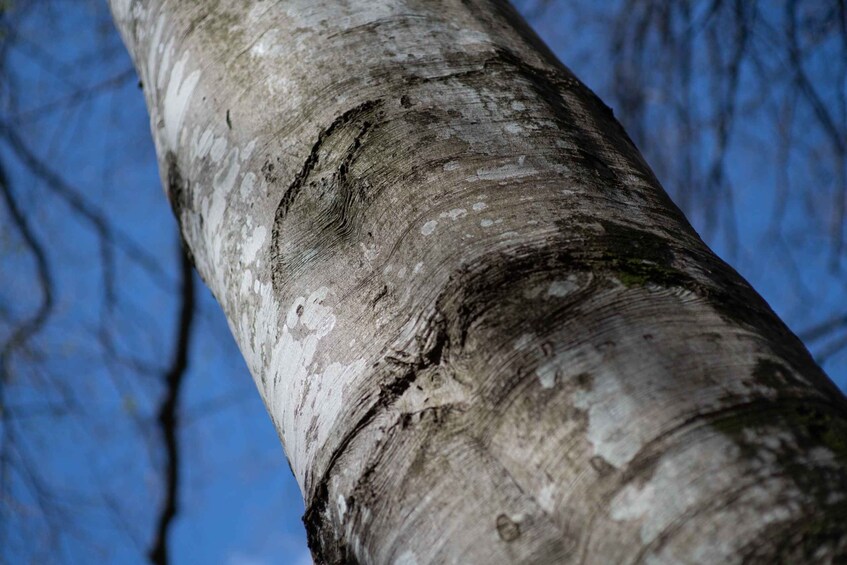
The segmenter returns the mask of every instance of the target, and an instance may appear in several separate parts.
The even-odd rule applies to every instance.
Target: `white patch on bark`
[[[486,203],[484,202],[476,202],[472,207],[473,210],[478,212],[484,210],[488,207]]]
[[[309,391],[315,405],[320,407],[320,414],[314,414],[312,424],[316,429],[316,444],[310,449],[313,453],[327,440],[338,415],[344,406],[343,398],[346,383],[351,382],[361,374],[365,368],[366,362],[363,357],[349,364],[334,362],[327,366],[321,375],[309,375],[307,378],[318,383],[317,389]]]
[[[574,396],[574,406],[588,411],[589,422],[587,436],[594,449],[595,453],[614,466],[620,468],[630,461],[649,437],[649,430],[644,426],[631,426],[627,424],[636,421],[639,413],[638,405],[620,383],[620,377],[615,370],[608,370],[609,365],[599,360],[591,364],[595,370],[593,388],[588,391],[578,391]],[[575,367],[579,365],[571,354],[560,354],[555,357],[551,364],[561,368]]]
[[[305,483],[305,473],[309,448],[306,441],[306,429],[308,425],[300,415],[296,405],[300,397],[296,394],[308,377],[308,367],[312,364],[320,338],[314,334],[309,334],[301,340],[296,340],[286,326],[281,338],[273,350],[267,377],[270,387],[269,394],[272,412],[277,416],[285,442],[286,452],[291,461],[297,479],[302,489]]]
[[[449,218],[452,220],[458,219],[467,215],[467,210],[464,208],[456,208],[447,212],[441,213],[439,217],[444,218]]]
[[[209,154],[211,158],[214,163],[219,163],[223,157],[226,152],[227,146],[227,140],[223,137],[215,138],[210,149]]]
[[[467,180],[471,182],[480,180],[493,181],[506,180],[524,177],[534,175],[539,171],[532,167],[524,167],[522,158],[517,164],[513,163],[503,165],[498,167],[488,168],[481,168],[477,170],[475,176],[467,177]]]
[[[165,15],[161,14],[153,27],[152,36],[148,44],[148,52],[143,68],[144,80],[146,80],[150,86],[154,86],[158,75],[157,66],[160,61],[160,55],[163,51],[165,47],[163,37],[164,30],[167,20]],[[158,92],[156,88],[151,88],[147,90],[154,100],[158,100]],[[140,6],[141,2],[135,2],[135,7]],[[147,26],[136,26],[137,31],[141,27],[142,29]],[[151,117],[156,113],[154,112]]]
[[[125,21],[129,19],[133,0],[112,0],[111,5],[113,14],[116,20],[121,21]]]
[[[213,179],[213,186],[216,191],[218,190],[227,195],[231,192],[235,185],[240,171],[239,152],[239,148],[233,147],[227,155],[226,164],[222,170],[219,170]]]
[[[346,501],[343,495],[339,494],[337,498],[337,507],[339,519],[340,522],[343,522],[347,509]]]
[[[422,235],[427,236],[432,234],[435,230],[438,223],[436,220],[432,220],[425,223],[422,227],[420,231]]]
[[[251,269],[248,268],[243,271],[241,284],[239,290],[239,292],[242,296],[245,295],[251,291],[251,287],[255,289],[257,286],[258,281],[253,279],[253,275]]]
[[[201,77],[201,70],[195,70],[186,76],[184,74],[190,57],[190,53],[185,53],[181,59],[176,63],[171,71],[167,90],[163,101],[164,138],[171,150],[177,150],[179,138],[186,111],[192,95]]]
[[[254,188],[255,182],[257,177],[253,172],[248,172],[243,178],[240,187],[240,197],[245,200],[249,198]]]
[[[248,238],[244,243],[242,247],[242,264],[251,264],[255,259],[257,254],[265,242],[267,229],[263,226],[259,226],[254,231],[251,237]]]
[[[536,498],[539,505],[543,510],[549,514],[552,514],[555,509],[555,495],[556,487],[555,483],[547,483],[539,492]]]
[[[286,326],[289,328],[294,328],[298,324],[299,320],[299,316],[305,303],[305,297],[298,297],[292,304],[289,309],[286,318]]]
[[[555,363],[546,363],[539,366],[536,371],[539,382],[544,389],[551,389],[556,383],[559,369]]]
[[[513,346],[513,350],[520,350],[525,348],[534,342],[537,336],[533,333],[524,333],[516,340]]]
[[[329,292],[328,287],[322,287],[312,293],[305,302],[303,311],[300,320],[306,327],[315,332],[318,338],[326,336],[334,327],[336,319],[331,308],[323,306],[323,302],[326,298]]]
[[[297,297],[289,307],[279,337],[276,332],[278,307],[273,297],[273,290],[270,284],[262,284],[262,301],[257,310],[261,318],[258,322],[267,334],[256,337],[253,344],[275,343],[267,361],[254,344],[251,360],[255,376],[265,374],[266,396],[269,400],[269,410],[276,416],[289,458],[301,489],[305,487],[305,475],[311,460],[327,439],[343,406],[343,395],[345,384],[359,378],[367,365],[363,357],[348,363],[332,362],[322,370],[315,366],[318,343],[335,328],[336,317],[332,308],[324,303],[331,293],[327,287],[321,287],[304,297]],[[319,413],[303,406],[320,406]],[[241,327],[242,332],[252,330]]]
[[[564,297],[571,293],[579,288],[576,277],[572,276],[565,280],[552,281],[547,291],[547,296],[560,297]]]
[[[394,561],[394,565],[417,565],[417,560],[415,555],[411,550],[406,550]]]
[[[193,160],[205,157],[210,151],[215,140],[214,133],[212,128],[206,128],[201,135],[196,128],[192,136],[191,145],[191,159]]]
[[[365,243],[360,243],[360,246],[363,252],[364,257],[368,262],[372,262],[378,257],[379,253],[379,248],[376,244],[372,243],[366,245]]]
[[[224,167],[218,169],[214,176],[212,190],[206,191],[202,201],[201,209],[205,220],[202,225],[205,256],[194,253],[200,269],[208,274],[211,289],[224,289],[227,285],[225,284],[226,262],[223,257],[228,232],[224,221],[230,193],[234,187],[240,172],[239,153],[238,148],[233,148],[229,153]],[[221,303],[225,305],[226,300],[224,296],[217,296]],[[204,194],[202,188],[198,186],[196,194]]]

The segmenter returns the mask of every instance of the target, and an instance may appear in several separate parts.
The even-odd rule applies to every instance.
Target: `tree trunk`
[[[847,559],[847,403],[800,343],[742,278],[710,252],[669,199],[609,109],[562,65],[504,0],[322,0],[254,1],[112,0],[113,12],[143,80],[163,181],[198,271],[220,302],[282,441],[307,505],[305,520],[315,561],[330,563],[650,563],[827,560]]]

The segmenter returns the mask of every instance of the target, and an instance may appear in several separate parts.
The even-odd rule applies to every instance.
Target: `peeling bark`
[[[293,0],[283,3],[112,0],[113,12],[145,86],[163,180],[199,273],[220,302],[282,441],[306,503],[309,544],[318,563],[790,562],[847,560],[847,411],[844,397],[813,362],[805,348],[745,281],[706,247],[667,196],[607,106],[557,61],[508,4],[497,0]]]

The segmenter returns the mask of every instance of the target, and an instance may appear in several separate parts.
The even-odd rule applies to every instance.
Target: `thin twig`
[[[182,387],[188,367],[192,324],[195,310],[195,294],[193,276],[193,268],[187,255],[180,247],[181,259],[181,297],[178,332],[175,351],[170,367],[165,376],[166,392],[158,413],[158,421],[166,452],[165,476],[166,488],[165,499],[160,511],[155,536],[148,554],[150,561],[157,565],[164,565],[168,563],[168,554],[167,547],[171,524],[178,511],[178,500],[180,473],[178,428],[179,424],[179,404]]]

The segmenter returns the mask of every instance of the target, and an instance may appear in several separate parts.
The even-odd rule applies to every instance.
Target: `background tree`
[[[145,473],[137,454],[152,452],[156,470],[166,468],[158,450],[156,414],[171,350],[161,312],[175,325],[179,308],[173,301],[179,278],[167,229],[153,227],[170,222],[158,188],[138,90],[105,9],[99,2],[57,3],[11,3],[3,16],[3,162],[16,207],[43,249],[44,261],[31,251],[8,202],[1,223],[4,242],[0,312],[4,339],[49,309],[46,326],[5,358],[4,446],[3,557],[12,562],[29,556],[79,561],[105,555],[142,558],[150,546],[159,505],[148,502],[166,481]],[[663,181],[707,240],[742,271],[801,335],[838,383],[843,383],[843,280],[833,263],[835,223],[818,220],[836,212],[835,153],[809,99],[786,96],[795,81],[788,52],[788,6],[797,12],[795,32],[805,75],[843,133],[843,79],[832,65],[843,47],[843,10],[838,2],[744,3],[739,13],[731,2],[631,3],[606,3],[601,13],[590,2],[518,4],[558,54],[614,108]],[[227,473],[227,490],[239,479],[240,457],[226,454],[268,427],[252,400],[255,393],[237,358],[210,357],[228,339],[224,325],[202,293],[193,366],[205,386],[186,390],[188,454],[189,491],[183,495],[182,529],[176,532],[177,557],[184,555],[190,538],[209,555],[278,554],[291,546],[264,541],[258,518],[247,528],[237,505],[206,502],[228,498],[208,477],[212,468]],[[716,127],[722,118],[729,130],[720,180],[708,189]],[[96,233],[112,232],[117,217],[119,228],[145,251],[141,254],[126,250],[127,237],[110,249]],[[736,68],[737,99],[730,116],[721,118],[725,96],[710,96],[729,88],[731,68]],[[40,265],[49,276],[53,308],[39,307]],[[273,460],[273,436],[266,435],[271,451],[262,478],[279,480],[285,465]],[[749,34],[740,63],[732,64],[737,28]],[[86,198],[65,205],[51,178]],[[52,543],[46,543],[50,523],[63,524],[61,512],[73,514],[77,530],[53,527]],[[119,362],[101,337],[100,324],[117,337]],[[87,402],[45,402],[47,394],[81,395]],[[730,207],[737,217],[737,243],[730,246],[728,232]],[[271,530],[276,537],[284,508],[263,511],[274,518]],[[209,436],[226,445],[219,449],[198,449]],[[119,267],[111,269],[115,284],[106,285],[110,252]],[[98,319],[109,301],[117,303],[104,323]],[[685,18],[696,20],[696,33],[686,35]],[[301,510],[294,506],[287,520],[295,526]],[[255,477],[250,491],[235,498],[246,499],[257,490]],[[45,179],[40,162],[55,174]],[[688,98],[678,100],[667,95],[684,92]],[[114,381],[116,393],[101,386]],[[244,411],[221,409],[236,404]],[[98,31],[80,36],[78,29]]]

